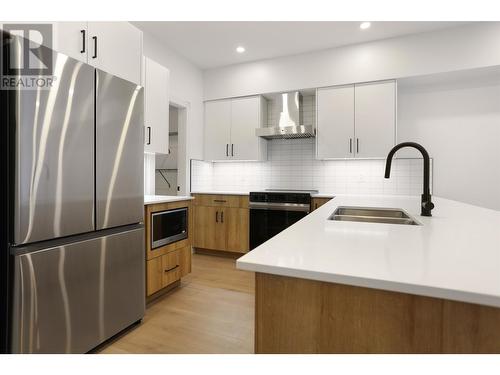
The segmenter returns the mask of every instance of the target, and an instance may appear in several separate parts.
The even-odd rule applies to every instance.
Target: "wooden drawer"
[[[165,287],[176,281],[180,279],[181,275],[179,261],[179,251],[177,250],[162,256],[163,275],[162,278],[162,286]]]
[[[179,249],[147,261],[147,295],[149,296],[155,293],[161,289],[180,279],[181,275],[181,266],[180,261],[181,253]]]
[[[200,206],[221,207],[247,208],[248,208],[248,196],[242,195],[233,195],[211,194],[192,194],[195,198],[194,205]]]

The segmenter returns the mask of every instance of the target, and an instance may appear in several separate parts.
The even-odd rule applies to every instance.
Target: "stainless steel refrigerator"
[[[2,257],[3,271],[9,275],[5,279],[8,351],[15,353],[86,353],[142,318],[145,311],[145,287],[143,205],[143,91],[142,87],[104,72],[67,56],[45,49],[44,53],[53,53],[53,74],[57,79],[51,89],[10,90],[2,92],[2,123],[2,134],[7,137],[3,172],[8,176],[1,207],[7,210],[7,241],[8,257]],[[22,59],[22,45],[12,40],[2,47],[4,61]]]

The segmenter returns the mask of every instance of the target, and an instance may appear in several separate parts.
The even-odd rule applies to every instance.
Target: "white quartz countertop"
[[[156,204],[161,203],[166,203],[180,201],[195,199],[193,197],[189,196],[177,196],[155,195],[145,195],[144,198],[144,205]]]
[[[500,307],[500,212],[441,198],[433,197],[435,207],[432,217],[420,217],[420,197],[376,196],[336,196],[336,197],[284,231],[237,260],[237,268],[258,272],[380,289]],[[402,208],[422,224],[418,226],[326,220],[338,206],[352,206]]]

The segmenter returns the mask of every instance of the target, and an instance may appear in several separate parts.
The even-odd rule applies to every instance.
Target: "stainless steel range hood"
[[[302,95],[297,91],[278,94],[272,99],[277,107],[276,111],[279,116],[279,121],[278,126],[259,128],[255,131],[256,135],[268,139],[283,138],[287,139],[296,138],[306,138],[315,136],[315,127],[311,124],[303,124]]]

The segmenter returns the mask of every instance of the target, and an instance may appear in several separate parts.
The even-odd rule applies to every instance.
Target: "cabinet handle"
[[[98,48],[97,36],[93,36],[92,38],[94,41],[94,56],[93,54],[92,58],[97,58]]]
[[[218,223],[218,211],[216,211],[216,223]]]
[[[318,203],[315,203],[315,209],[319,208],[318,207]]]
[[[224,212],[225,211],[221,211],[221,223],[224,223],[224,214],[223,216]]]
[[[222,203],[228,202],[226,200],[216,199],[214,199],[213,202]]]
[[[150,145],[151,143],[151,127],[149,126],[147,127],[148,133],[148,138],[147,145]]]
[[[86,31],[84,30],[80,30],[80,31],[82,35],[82,48],[80,52],[81,53],[85,53],[86,49]]]
[[[359,153],[359,138],[356,138],[356,153]]]
[[[349,141],[349,153],[352,153],[352,138],[350,138]]]
[[[226,156],[229,156],[228,151],[229,144],[226,144]]]
[[[234,144],[231,144],[231,156],[234,156]]]
[[[175,266],[169,269],[165,269],[164,272],[166,273],[174,270],[178,268],[180,266],[178,265]]]

